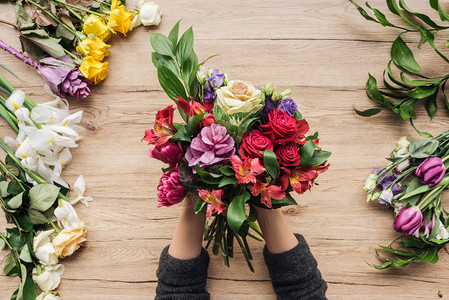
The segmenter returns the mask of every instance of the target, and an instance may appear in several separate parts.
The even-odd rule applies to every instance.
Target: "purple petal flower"
[[[278,102],[277,109],[283,111],[292,117],[293,117],[295,113],[297,110],[297,106],[295,102],[291,99],[285,99]]]
[[[210,86],[216,89],[222,86],[225,78],[225,75],[221,73],[220,72],[218,69],[216,69],[211,73],[211,77],[207,78],[208,82],[209,82]]]
[[[207,87],[203,89],[205,90],[204,91],[203,98],[204,102],[209,103],[214,101],[215,99],[215,94],[211,87]]]
[[[89,86],[91,83],[80,73],[79,69],[73,66],[70,58],[64,56],[57,59],[49,57],[41,60],[41,64],[38,68],[38,73],[42,76],[52,92],[60,97],[64,98],[68,95],[78,98],[85,99],[90,95],[90,90]]]
[[[265,105],[263,109],[262,115],[262,119],[264,124],[268,122],[268,115],[271,110],[276,107],[275,103],[272,101],[271,96],[270,96],[265,99]]]
[[[428,184],[430,188],[436,186],[444,178],[446,170],[443,161],[438,157],[429,157],[420,164],[416,170],[415,174],[419,179],[422,184]]]
[[[231,159],[229,158],[235,154],[235,144],[232,138],[227,132],[226,128],[217,124],[212,124],[211,126],[205,127],[200,132],[192,141],[187,151],[185,156],[189,166],[194,168],[198,162],[201,167],[214,164],[221,161]]]
[[[423,216],[421,210],[416,206],[411,207],[407,207],[402,209],[397,215],[394,221],[393,226],[396,231],[402,232],[406,235],[411,235],[415,233],[420,227],[423,221]]]

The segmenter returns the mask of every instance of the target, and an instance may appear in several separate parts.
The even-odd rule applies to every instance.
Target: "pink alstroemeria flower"
[[[265,171],[265,169],[260,163],[259,158],[253,158],[255,159],[248,158],[243,161],[236,155],[235,155],[230,158],[232,165],[232,169],[235,171],[235,175],[239,183],[256,183],[256,179],[255,176],[259,175]]]
[[[285,191],[280,187],[276,185],[272,185],[268,186],[268,183],[264,183],[256,182],[252,190],[252,194],[257,197],[260,193],[261,195],[261,202],[265,205],[270,208],[272,208],[271,198],[275,199],[276,200],[280,200],[284,198],[285,196]]]
[[[200,198],[204,200],[207,204],[206,216],[210,218],[214,213],[221,214],[226,208],[221,199],[225,191],[221,190],[214,190],[210,191],[206,190],[198,190],[198,191]]]

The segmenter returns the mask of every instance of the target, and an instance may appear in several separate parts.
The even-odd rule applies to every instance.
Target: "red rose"
[[[241,146],[239,150],[240,157],[244,159],[249,158],[263,158],[263,154],[259,153],[268,150],[273,150],[273,146],[269,138],[264,135],[258,130],[254,130],[245,134],[243,137]]]
[[[266,132],[264,134],[269,137],[274,145],[284,144],[289,142],[293,142],[297,139],[303,138],[304,134],[308,131],[308,126],[304,119],[300,121],[296,119],[291,117],[286,113],[277,109],[272,109],[268,115],[269,121],[266,125],[259,126]]]
[[[292,142],[289,142],[282,146],[277,149],[275,153],[278,159],[280,165],[286,167],[294,167],[299,165],[300,163],[300,156],[296,143]]]

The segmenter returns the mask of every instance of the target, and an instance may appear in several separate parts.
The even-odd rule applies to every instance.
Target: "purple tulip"
[[[419,179],[422,184],[428,184],[430,188],[435,186],[442,181],[445,175],[446,170],[443,161],[438,157],[429,157],[420,164],[416,170],[415,174]]]
[[[402,209],[397,215],[394,221],[393,228],[398,232],[402,232],[408,236],[413,234],[419,229],[423,222],[423,216],[421,211],[416,205],[411,207],[407,207]]]
[[[180,202],[186,197],[187,191],[184,185],[180,181],[180,174],[177,168],[166,172],[162,175],[157,190],[158,201],[160,202],[158,206],[170,206],[176,204]]]
[[[285,99],[278,102],[277,109],[283,111],[292,117],[293,117],[295,113],[297,110],[297,106],[295,102],[291,99]]]
[[[216,89],[222,86],[225,78],[225,75],[221,73],[220,72],[218,69],[215,69],[211,74],[211,76],[206,80],[209,82],[210,86]]]
[[[198,162],[201,167],[211,165],[224,160],[229,160],[235,153],[235,143],[231,136],[227,132],[226,128],[217,124],[213,124],[203,128],[199,134],[192,140],[185,156],[189,166],[194,168]]]

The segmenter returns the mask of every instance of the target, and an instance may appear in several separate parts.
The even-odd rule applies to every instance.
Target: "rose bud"
[[[403,232],[407,236],[411,235],[415,233],[415,231],[419,229],[423,221],[423,216],[421,211],[416,205],[411,207],[407,207],[402,209],[397,215],[394,221],[393,228],[398,232]]]
[[[156,147],[149,150],[148,152],[148,156],[159,160],[170,165],[172,165],[176,163],[183,158],[184,154],[184,152],[179,142],[169,141],[166,143],[161,145],[157,145]]]
[[[445,174],[445,167],[443,161],[438,157],[429,157],[420,164],[416,170],[415,174],[419,179],[422,184],[427,184],[431,187],[433,187],[440,183],[443,178]]]

